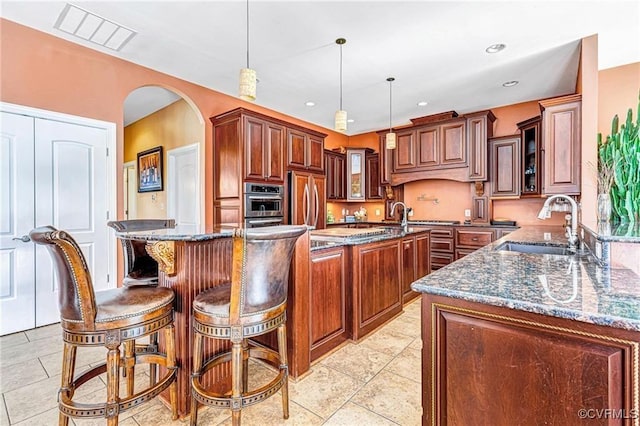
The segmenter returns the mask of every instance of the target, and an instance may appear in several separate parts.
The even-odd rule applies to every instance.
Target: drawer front
[[[456,260],[460,259],[465,256],[469,254],[474,252],[477,249],[456,249]]]
[[[431,266],[432,270],[438,269],[451,263],[454,261],[454,253],[443,253],[431,252]]]
[[[430,234],[432,238],[452,238],[453,236],[453,228],[439,228],[437,229],[431,229]]]
[[[492,242],[493,238],[493,231],[478,231],[456,230],[456,246],[459,247],[463,246],[478,247],[482,247]]]
[[[430,247],[432,251],[437,250],[435,251],[440,251],[453,252],[453,240],[451,239],[432,238],[430,242]]]

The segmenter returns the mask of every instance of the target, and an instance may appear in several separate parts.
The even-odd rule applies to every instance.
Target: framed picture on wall
[[[162,145],[154,148],[141,152],[137,154],[138,180],[138,193],[146,192],[163,191],[163,156]]]

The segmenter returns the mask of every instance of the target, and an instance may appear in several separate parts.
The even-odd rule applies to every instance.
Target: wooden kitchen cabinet
[[[454,228],[450,227],[437,227],[431,228],[430,251],[430,256],[431,270],[437,270],[451,263],[455,260],[454,243]]]
[[[580,413],[617,412],[619,417],[594,417],[593,424],[632,425],[639,408],[638,399],[639,374],[637,361],[640,333],[631,331],[493,306],[440,296],[423,294],[422,301],[423,374],[422,385],[423,425],[511,425],[515,423],[525,425],[549,424],[571,426],[590,424]]]
[[[476,250],[489,244],[494,240],[494,231],[490,228],[455,228],[455,252],[456,254],[455,259],[457,260]]]
[[[540,133],[541,121],[541,117],[539,116],[516,124],[520,130],[522,145],[521,144],[522,158],[520,170],[521,180],[521,196],[539,196],[542,192],[542,149]]]
[[[253,111],[242,108],[238,108],[210,118],[213,125],[213,192],[213,223],[217,225],[240,226],[244,220],[244,182],[260,182],[283,185],[285,180],[286,145],[288,135],[303,135],[308,146],[307,153],[318,153],[308,157],[315,159],[319,154],[320,162],[311,163],[310,170],[322,173],[323,155],[324,134]],[[321,193],[324,194],[324,180]]]
[[[430,239],[429,232],[425,232],[409,236],[402,240],[402,280],[403,302],[405,304],[419,296],[419,293],[413,291],[410,286],[415,281],[430,273]]]
[[[402,311],[402,269],[401,242],[399,238],[379,242],[352,246],[352,292],[353,313],[352,336],[355,341],[360,339],[398,314]]]
[[[325,170],[326,182],[327,200],[346,200],[346,158],[345,154],[338,152],[325,150]]]
[[[486,181],[488,178],[488,160],[487,156],[488,148],[488,141],[493,135],[493,124],[496,118],[491,111],[484,111],[466,115],[467,141],[469,160],[469,180],[474,181]]]
[[[491,194],[492,198],[504,197],[509,198],[514,198],[520,196],[520,166],[521,162],[520,149],[520,136],[506,136],[502,137],[493,138],[489,141],[490,161]]]
[[[540,101],[540,107],[542,111],[542,142],[544,153],[544,181],[543,190],[545,194],[566,194],[575,195],[580,194],[581,148],[581,95],[571,95],[567,96]]]
[[[383,163],[382,182],[388,174],[390,184],[397,185],[423,179],[446,179],[466,182],[475,181],[485,181],[487,177],[487,139],[492,136],[495,117],[490,111],[481,111],[458,117],[454,111],[411,120],[416,125],[396,131],[397,139],[397,146],[395,150],[386,150],[384,155],[393,157],[389,161],[390,173],[383,169],[388,165]],[[383,133],[379,133],[381,148],[383,145]]]
[[[416,147],[415,140],[416,132],[413,130],[409,130],[403,131],[396,132],[396,149],[392,151],[393,165],[392,172],[409,170],[409,171],[413,170],[417,167],[416,158]]]
[[[310,358],[312,362],[350,338],[350,310],[348,310],[347,267],[348,260],[345,246],[311,252],[310,281],[310,310],[309,314],[310,332]]]
[[[367,200],[380,200],[384,198],[383,189],[381,183],[380,156],[378,153],[366,152],[366,186],[365,191]]]
[[[287,146],[288,160],[287,165],[289,169],[296,169],[320,173],[324,173],[324,137],[310,132],[297,129],[287,129]]]
[[[263,181],[271,183],[284,184],[284,144],[285,128],[281,125],[276,124],[256,117],[245,115],[243,118],[243,126],[246,152],[245,157],[245,180],[250,181]]]

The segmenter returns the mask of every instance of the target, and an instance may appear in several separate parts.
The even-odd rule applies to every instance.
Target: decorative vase
[[[609,222],[611,217],[612,207],[610,193],[600,193],[597,197],[597,202],[598,222]]]

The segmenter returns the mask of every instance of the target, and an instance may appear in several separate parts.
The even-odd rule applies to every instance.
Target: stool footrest
[[[201,377],[209,370],[221,364],[231,361],[231,352],[224,352],[209,359],[205,362],[200,372],[194,373],[191,378],[192,386],[192,395],[199,402],[211,406],[219,408],[232,408],[232,398],[228,392],[226,394],[210,392],[203,387],[200,381]],[[241,409],[265,400],[279,391],[282,387],[288,376],[288,370],[285,368],[279,368],[278,375],[271,381],[267,384],[259,388],[250,390],[243,392],[240,398],[241,404]],[[278,368],[280,361],[280,357],[278,353],[268,348],[256,347],[249,348],[250,357],[263,360]]]
[[[80,403],[72,401],[73,394],[78,387],[106,371],[106,364],[103,363],[79,375],[72,383],[72,389],[67,391],[61,390],[59,397],[59,411],[67,416],[83,418],[92,418],[107,417],[107,403],[95,404],[90,404]],[[167,375],[161,380],[154,385],[134,395],[121,399],[118,403],[118,412],[121,413],[154,398],[170,386],[177,379],[177,367],[170,367]],[[159,361],[158,364],[166,366],[166,356],[153,356]]]

